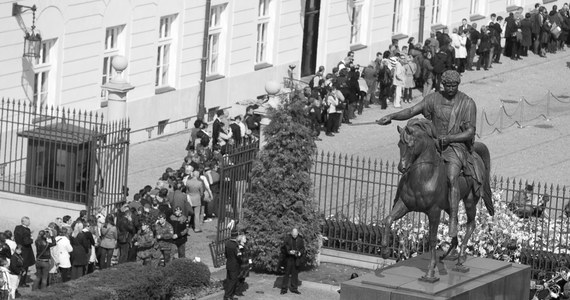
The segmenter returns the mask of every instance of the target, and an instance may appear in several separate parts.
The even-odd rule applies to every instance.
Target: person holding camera
[[[35,242],[37,252],[36,261],[36,276],[32,286],[32,290],[42,289],[47,287],[50,267],[51,267],[51,248],[56,246],[55,235],[51,228],[47,228],[38,232],[38,236]]]
[[[281,290],[281,294],[286,294],[288,288],[293,293],[297,294],[301,294],[298,290],[299,281],[298,278],[298,268],[301,264],[301,259],[305,252],[304,240],[299,234],[297,228],[293,228],[290,234],[286,236],[283,247],[286,257],[285,256],[286,264],[285,273]]]

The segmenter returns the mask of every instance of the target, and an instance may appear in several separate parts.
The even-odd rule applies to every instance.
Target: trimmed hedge
[[[173,261],[164,268],[154,268],[150,266],[144,266],[139,263],[126,263],[101,271],[96,272],[68,282],[54,285],[42,290],[35,291],[28,295],[26,299],[49,300],[71,300],[96,299],[107,300],[140,299],[171,299],[177,290],[191,288],[191,292],[197,292],[209,285],[210,271],[204,263],[195,263],[188,259],[178,259]]]
[[[176,297],[180,297],[189,294],[195,295],[200,291],[206,288],[210,285],[210,272],[208,267],[203,263],[198,263],[188,259],[177,259],[170,263],[163,269],[163,273],[168,276],[169,282],[169,286],[171,286],[173,290],[173,295]]]

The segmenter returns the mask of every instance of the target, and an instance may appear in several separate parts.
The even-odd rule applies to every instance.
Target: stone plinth
[[[359,277],[341,284],[341,300],[428,300],[483,300],[487,299],[500,300],[504,299],[515,300],[529,299],[530,270],[529,266],[482,258],[468,257],[464,265],[470,269],[468,273],[463,273],[452,271],[456,261],[442,261],[437,266],[436,275],[441,279],[434,283],[421,282],[418,279],[425,274],[429,261],[429,253],[395,264],[379,270],[374,273]]]

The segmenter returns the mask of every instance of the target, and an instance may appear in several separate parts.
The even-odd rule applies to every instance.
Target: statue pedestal
[[[530,271],[530,266],[489,259],[468,257],[464,265],[469,268],[469,272],[464,273],[452,271],[455,266],[455,261],[444,261],[439,263],[436,268],[436,275],[441,279],[433,283],[422,282],[418,279],[425,274],[429,261],[428,253],[378,270],[374,273],[359,277],[341,284],[341,300],[387,299],[394,300],[445,300],[449,299],[458,300],[466,300],[501,299],[518,300],[529,299]]]

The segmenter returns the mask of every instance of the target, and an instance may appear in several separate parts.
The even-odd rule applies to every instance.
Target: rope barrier
[[[516,109],[511,113],[508,112],[504,104],[507,103],[516,103],[512,100],[498,99],[501,103],[496,119],[492,122],[489,121],[489,116],[485,110],[482,111],[481,124],[481,133],[476,135],[480,138],[497,133],[501,133],[506,129],[515,126],[519,128],[523,128],[527,125],[524,124],[541,118],[546,121],[550,121],[551,99],[552,98],[561,103],[570,104],[570,100],[568,101],[561,100],[550,91],[547,91],[545,101],[539,101],[536,103],[532,103],[523,96],[518,100]],[[533,117],[527,119],[525,115],[525,106],[534,107],[540,107],[545,104],[543,103],[546,102],[545,111],[544,113],[539,113]],[[483,129],[488,125],[494,129],[488,134],[483,134]],[[504,121],[505,117],[513,121],[513,122],[505,126]]]
[[[556,100],[561,103],[568,104],[570,104],[570,101],[565,101],[561,100],[557,97],[551,92],[549,90],[549,94]]]

